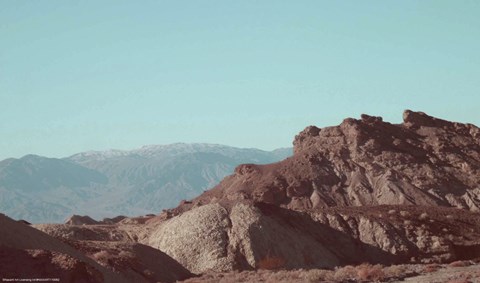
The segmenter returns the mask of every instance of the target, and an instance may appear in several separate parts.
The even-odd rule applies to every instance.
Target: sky
[[[290,146],[294,136],[308,125],[326,126],[337,125],[346,117],[358,118],[362,112],[379,116],[392,123],[401,123],[403,109],[412,109],[450,120],[480,125],[480,0],[389,1],[249,1],[123,1],[119,0],[25,1],[0,0],[0,158],[19,157],[31,153],[52,157],[63,157],[86,150],[131,149],[150,144],[166,144],[178,142],[206,142],[268,150]]]

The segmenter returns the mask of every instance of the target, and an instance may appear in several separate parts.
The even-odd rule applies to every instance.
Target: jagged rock
[[[310,125],[294,139],[294,156],[277,163],[266,165],[257,165],[249,164],[238,166],[234,174],[226,178],[210,192],[192,201],[195,202],[208,203],[214,198],[218,201],[227,196],[233,196],[241,194],[244,199],[250,199],[298,209],[308,209],[312,206],[317,207],[375,205],[403,205],[408,204],[419,205],[450,206],[476,210],[480,207],[480,199],[477,192],[480,182],[480,140],[477,136],[480,130],[475,125],[450,122],[429,116],[421,112],[414,112],[407,110],[404,114],[404,124],[395,125],[385,122],[379,117],[363,115],[361,120],[348,118],[338,126],[320,129]]]
[[[364,263],[427,263],[480,258],[480,219],[478,211],[480,207],[480,130],[474,125],[450,122],[432,117],[420,112],[405,111],[403,124],[397,125],[384,122],[382,118],[363,114],[360,120],[347,118],[339,126],[320,129],[313,126],[308,127],[295,138],[295,155],[283,161],[267,165],[245,164],[237,167],[234,174],[224,179],[219,185],[190,201],[184,201],[176,208],[164,211],[158,216],[142,216],[100,225],[34,225],[39,229],[71,245],[95,259],[104,266],[118,271],[130,281],[161,280],[162,264],[150,265],[144,256],[160,258],[166,257],[166,265],[174,269],[178,262],[191,273],[219,272],[237,270],[270,269],[332,268],[343,265]],[[174,280],[176,275],[191,276],[185,269],[171,274],[168,280]],[[137,272],[149,265],[161,273]],[[84,224],[90,221],[75,216],[72,222]],[[145,250],[143,256],[134,252],[137,248]],[[124,262],[136,267],[133,271],[125,267]],[[147,248],[145,243],[159,250]],[[104,252],[109,256],[105,261]]]
[[[153,244],[180,261],[203,272],[207,267],[198,265],[198,256],[185,255],[181,244],[172,249],[167,231],[188,235],[184,230],[204,231],[195,226],[214,227],[220,236],[225,230],[228,236],[216,240],[215,252],[220,255],[217,265],[209,265],[217,271],[232,268],[247,269],[260,267],[261,257],[270,254],[285,259],[283,266],[287,268],[299,268],[309,266],[308,261],[301,257],[301,250],[321,251],[321,255],[310,254],[314,266],[329,266],[346,264],[350,261],[373,262],[446,261],[480,256],[479,240],[470,241],[466,239],[478,239],[480,228],[476,221],[480,204],[480,129],[474,125],[451,122],[432,117],[424,113],[406,110],[404,114],[404,123],[396,125],[384,122],[382,118],[363,114],[360,120],[347,118],[338,126],[321,128],[309,126],[294,138],[294,156],[279,162],[266,165],[245,164],[237,167],[234,174],[225,178],[220,184],[188,203],[167,211],[171,218],[155,234]],[[222,212],[216,223],[205,224],[197,212],[217,205]],[[270,208],[262,211],[257,208],[265,205]],[[337,240],[325,236],[334,233]],[[461,211],[452,207],[469,210],[473,212]],[[221,220],[230,224],[220,225]],[[212,246],[208,244],[202,242],[202,246]],[[296,243],[293,238],[301,239]]]

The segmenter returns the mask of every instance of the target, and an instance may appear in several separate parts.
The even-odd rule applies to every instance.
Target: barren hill
[[[214,269],[259,268],[267,258],[277,258],[282,267],[332,266],[364,261],[397,262],[429,262],[480,257],[478,215],[480,199],[480,129],[474,125],[451,122],[432,117],[424,113],[406,110],[403,124],[396,125],[385,122],[379,117],[364,115],[359,119],[345,119],[341,125],[321,129],[311,125],[294,138],[294,156],[276,163],[264,165],[247,164],[238,166],[234,174],[227,177],[218,185],[190,202],[186,202],[174,209],[166,211],[161,217],[169,219],[163,223],[152,233],[149,244],[162,250],[195,272],[206,271],[201,262],[215,262],[201,257],[202,253],[194,254],[181,248],[189,238],[204,234],[215,235],[218,246],[201,243],[202,250],[211,249],[206,254],[217,254],[218,261]],[[173,230],[177,231],[174,237],[168,233]],[[312,251],[321,251],[318,256]]]
[[[404,123],[396,125],[385,122],[379,117],[364,115],[359,120],[350,118],[346,119],[338,126],[322,128],[309,126],[294,138],[294,156],[280,162],[266,165],[245,164],[237,167],[234,174],[227,177],[217,186],[194,200],[193,205],[223,200],[230,201],[245,199],[273,204],[290,209],[301,210],[313,208],[340,206],[391,205],[411,205],[448,206],[477,211],[480,206],[480,129],[474,125],[451,122],[432,117],[422,112],[414,112],[407,110],[403,115]]]
[[[20,280],[37,279],[46,281],[77,282],[173,282],[191,277],[189,272],[177,262],[159,250],[137,243],[131,243],[126,241],[109,243],[105,242],[84,241],[79,245],[60,237],[57,239],[27,225],[13,220],[0,213],[0,226],[3,230],[0,234],[0,275],[3,280]]]
[[[379,117],[364,115],[359,119],[346,119],[338,126],[323,128],[309,126],[294,138],[294,156],[279,162],[264,165],[246,164],[238,166],[233,174],[227,177],[215,187],[190,201],[183,201],[177,208],[165,210],[160,215],[149,215],[132,218],[120,217],[97,222],[85,217],[74,216],[69,223],[61,225],[35,225],[36,228],[88,255],[110,271],[118,271],[127,279],[140,278],[150,282],[161,279],[159,275],[166,274],[163,280],[170,281],[199,274],[204,276],[190,280],[197,282],[225,276],[220,272],[230,272],[225,278],[240,276],[235,272],[264,269],[301,269],[290,274],[303,273],[302,269],[326,268],[341,282],[347,280],[374,280],[373,274],[360,273],[361,268],[384,272],[380,267],[373,268],[370,264],[415,264],[421,268],[423,264],[450,263],[454,266],[460,264],[474,264],[470,260],[480,259],[480,129],[474,125],[451,122],[432,117],[420,112],[404,111],[404,123],[396,125],[385,122]],[[339,272],[348,272],[337,278],[333,268],[344,266]],[[404,273],[394,272],[393,278],[401,279]],[[158,264],[151,262],[147,258],[161,259]],[[248,273],[248,281],[254,280],[255,274]],[[366,263],[355,268],[347,265]],[[159,272],[139,272],[145,269]],[[474,271],[477,265],[467,269]]]

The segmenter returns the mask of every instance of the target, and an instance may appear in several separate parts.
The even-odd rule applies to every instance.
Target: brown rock
[[[303,203],[306,210],[314,200],[316,206],[350,206],[394,204],[408,204],[458,207],[475,210],[480,207],[480,199],[476,197],[480,182],[480,141],[476,136],[479,130],[473,125],[450,122],[429,116],[421,112],[414,112],[407,110],[404,114],[404,124],[396,125],[385,122],[379,117],[363,115],[361,120],[347,119],[339,126],[319,129],[311,125],[295,137],[294,144],[294,156],[278,163],[266,165],[241,165],[236,168],[235,174],[226,178],[211,191],[192,201],[195,202],[208,203],[213,199],[220,200],[225,196],[237,195],[241,192],[243,198],[283,205],[290,204],[298,209],[298,204]]]

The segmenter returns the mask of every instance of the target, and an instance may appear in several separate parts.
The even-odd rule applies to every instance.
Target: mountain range
[[[281,160],[292,154],[292,149],[288,148],[266,151],[255,149],[245,149],[213,144],[190,144],[179,143],[167,145],[152,145],[133,150],[115,150],[82,152],[66,158],[50,158],[34,155],[27,155],[19,159],[10,158],[0,162],[0,207],[5,214],[17,219],[24,219],[34,223],[62,222],[71,214],[87,214],[95,218],[111,217],[119,215],[136,215],[157,213],[163,209],[176,206],[181,200],[193,198],[215,185],[223,178],[232,173],[234,168],[241,163],[269,163]]]
[[[426,114],[407,110],[403,115],[403,124],[391,124],[376,116],[361,115],[360,119],[346,118],[340,125],[321,128],[309,125],[293,139],[293,155],[277,162],[258,164],[270,158],[278,160],[289,154],[289,149],[267,153],[255,150],[241,160],[255,159],[256,161],[236,166],[232,173],[212,188],[161,213],[127,217],[122,216],[96,221],[87,216],[72,215],[65,224],[30,224],[0,214],[0,272],[12,277],[21,274],[33,277],[40,275],[60,277],[65,282],[176,282],[182,280],[189,282],[402,282],[408,276],[411,282],[478,282],[480,263],[480,129],[475,125],[446,121]],[[128,192],[129,184],[141,183],[143,188],[157,177],[166,180],[171,176],[161,174],[169,169],[181,169],[171,180],[193,181],[202,176],[205,183],[213,176],[201,172],[206,159],[211,173],[227,160],[241,161],[236,157],[239,150],[209,145],[183,145],[148,147],[131,152],[116,151],[83,153],[61,160],[53,160],[30,156],[20,160],[7,160],[2,163],[2,180],[17,183],[19,193],[26,192],[35,181],[39,182],[37,195],[58,193],[62,186],[69,185],[72,191],[84,191],[77,198],[88,196],[90,205],[98,205],[104,209],[113,204],[127,205],[113,194],[95,201],[96,188],[125,184],[123,197],[135,196],[135,192]],[[158,195],[144,188],[145,197],[137,196],[146,204]],[[52,172],[62,172],[66,178],[56,177]],[[20,168],[23,175],[11,175]],[[68,175],[72,170],[79,171],[78,175]],[[79,190],[87,183],[89,190]]]

